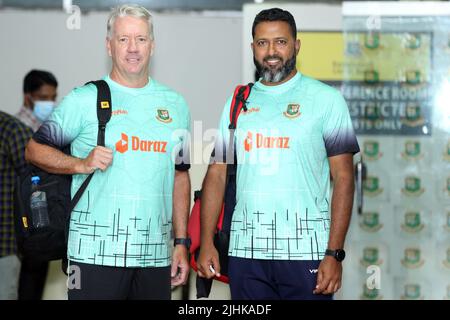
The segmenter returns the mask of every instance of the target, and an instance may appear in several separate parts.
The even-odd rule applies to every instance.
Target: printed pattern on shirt
[[[353,129],[347,105],[338,91],[320,82],[307,77],[299,73],[288,81],[278,86],[265,86],[259,82],[254,85],[247,104],[247,112],[241,112],[237,122],[237,128],[234,133],[237,164],[237,180],[236,205],[232,221],[229,252],[231,256],[259,259],[290,260],[318,260],[323,258],[328,241],[330,226],[330,171],[328,157],[346,153],[355,153],[360,151]],[[229,142],[229,112],[231,96],[224,107],[215,146],[213,161],[224,162]]]
[[[111,88],[113,114],[106,128],[105,146],[113,150],[113,163],[106,171],[97,170],[84,194],[72,212],[69,235],[68,256],[71,260],[84,263],[113,266],[135,267],[166,266],[170,264],[172,246],[169,242],[172,228],[172,198],[175,170],[185,170],[189,168],[189,141],[190,119],[189,110],[183,98],[178,94],[152,79],[146,87],[137,89],[123,87],[106,77],[105,79]],[[96,113],[96,88],[90,85],[73,90],[61,103],[33,137],[38,142],[60,147],[70,143],[72,156],[86,158],[96,145],[98,125]],[[88,175],[73,175],[72,186],[72,195],[76,192]]]

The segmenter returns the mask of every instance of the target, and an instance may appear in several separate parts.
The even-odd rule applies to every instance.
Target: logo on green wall
[[[409,233],[417,233],[421,231],[424,227],[424,225],[421,221],[421,217],[420,212],[407,212],[404,217],[404,222],[401,226],[401,228],[405,231]]]
[[[407,126],[412,127],[416,127],[424,124],[425,123],[424,119],[422,115],[422,111],[421,106],[415,103],[409,103],[406,107],[405,111],[405,115],[401,118],[401,123]]]
[[[401,299],[406,300],[420,300],[424,298],[421,295],[421,286],[418,284],[406,284],[404,287],[404,295],[401,296]]]
[[[360,297],[361,300],[381,300],[382,298],[382,296],[380,294],[379,289],[373,288],[375,289],[369,289],[366,283],[363,286],[363,292]]]
[[[383,188],[380,188],[380,185],[379,178],[375,176],[367,176],[367,177],[363,182],[363,187],[364,191],[367,196],[374,197],[378,195],[383,192]]]
[[[379,74],[379,72],[375,70],[365,70],[364,73],[364,82],[368,84],[374,84],[378,83],[380,79]]]
[[[446,252],[446,258],[443,262],[443,263],[445,267],[450,269],[450,247],[449,247]]]
[[[368,140],[364,142],[363,149],[363,153],[365,157],[366,160],[378,160],[382,155],[381,151],[380,153],[380,149],[379,142],[377,141],[372,140]]]
[[[406,141],[404,145],[404,150],[401,154],[403,159],[412,160],[417,160],[423,158],[423,154],[421,152],[421,145],[419,141]]]
[[[449,196],[450,196],[450,177],[448,177],[447,180],[447,186],[446,190]]]
[[[375,49],[379,47],[380,43],[380,33],[378,32],[369,32],[365,34],[364,41],[364,46],[369,49]]]
[[[421,39],[420,34],[410,33],[408,33],[404,35],[404,46],[409,49],[416,49],[420,48],[421,44]]]
[[[360,227],[364,230],[370,232],[376,232],[380,230],[383,226],[383,224],[380,224],[379,217],[379,213],[377,212],[363,212],[360,222]]]
[[[424,188],[421,188],[421,179],[415,176],[409,176],[405,178],[405,182],[404,187],[402,190],[403,194],[407,195],[408,196],[418,197],[419,196],[425,191]]]
[[[372,265],[381,265],[383,262],[383,260],[379,258],[379,249],[376,247],[365,247],[363,250],[363,255],[361,260],[360,261],[361,264],[367,267],[367,266]]]
[[[424,260],[422,259],[421,258],[421,250],[418,248],[406,248],[404,252],[404,257],[401,261],[402,265],[407,268],[410,269],[415,269],[420,267],[424,264]]]
[[[418,70],[410,70],[406,72],[406,82],[411,85],[415,85],[420,84],[422,79],[421,72]]]
[[[450,140],[449,140],[446,147],[446,153],[445,151],[443,156],[445,158],[443,159],[450,162]]]
[[[447,212],[447,216],[446,223],[444,226],[445,229],[450,232],[450,212]]]

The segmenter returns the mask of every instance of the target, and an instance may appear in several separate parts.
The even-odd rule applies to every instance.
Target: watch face
[[[345,251],[343,250],[336,250],[335,256],[336,260],[341,261],[343,261],[345,257]]]

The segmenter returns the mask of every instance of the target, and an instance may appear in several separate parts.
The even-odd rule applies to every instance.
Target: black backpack
[[[221,269],[221,276],[214,279],[228,284],[228,257],[229,241],[232,217],[236,203],[236,179],[237,159],[235,151],[235,142],[234,135],[237,124],[237,120],[242,110],[247,112],[247,98],[249,97],[253,83],[246,85],[240,85],[236,87],[230,108],[230,116],[229,131],[230,135],[226,158],[227,160],[227,174],[225,191],[222,209],[216,227],[216,232],[214,238],[214,244],[218,252]],[[194,205],[191,212],[188,224],[188,234],[191,239],[190,256],[190,266],[197,272],[197,260],[200,249],[200,219],[201,197],[201,189],[194,192]],[[212,279],[201,278],[197,275],[196,280],[197,298],[208,297],[212,286]],[[231,159],[233,159],[233,163],[228,163]],[[212,157],[216,156],[213,151]]]
[[[15,227],[19,254],[37,261],[46,261],[63,259],[64,263],[67,258],[67,239],[71,213],[86,189],[95,172],[88,176],[71,200],[71,175],[51,174],[29,163],[26,168],[16,179],[14,199]],[[97,86],[97,117],[99,122],[97,143],[100,147],[105,145],[105,128],[112,114],[111,94],[108,84],[103,80],[87,82]],[[40,176],[40,183],[38,189],[46,192],[49,221],[49,226],[37,229],[33,228],[33,224],[30,206],[31,186],[31,180],[32,176]],[[61,151],[70,154],[70,145]]]

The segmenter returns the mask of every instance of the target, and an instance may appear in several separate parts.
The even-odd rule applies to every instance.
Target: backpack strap
[[[221,216],[218,224],[223,232],[229,235],[235,203],[236,193],[236,182],[237,160],[237,156],[235,150],[235,130],[237,126],[237,120],[242,110],[247,111],[246,103],[252,89],[253,83],[249,83],[248,85],[238,85],[235,90],[230,108],[230,121],[229,128],[230,134],[226,157],[226,188],[224,196],[224,204],[223,214]],[[231,203],[229,199],[233,199]]]
[[[247,85],[238,85],[235,89],[230,110],[230,120],[229,129],[236,129],[237,124],[237,120],[240,114],[241,110],[247,111],[246,102],[250,94],[253,84],[252,82]]]
[[[97,111],[98,125],[97,146],[105,146],[105,133],[106,125],[109,121],[111,117],[112,111],[111,93],[108,84],[103,80],[99,80],[95,81],[91,81],[85,84],[94,84],[97,88]],[[72,211],[80,199],[86,189],[92,178],[95,172],[94,171],[87,177],[72,199],[69,209],[69,216]]]
[[[110,89],[106,81],[102,80],[90,82],[97,86],[97,108],[98,128],[98,132],[97,145],[101,146],[105,146],[105,133],[106,125],[109,121],[111,117],[112,113],[112,109],[111,94]]]
[[[252,89],[253,83],[249,83],[246,85],[238,85],[235,89],[233,97],[230,108],[230,122],[229,126],[230,134],[226,157],[227,163],[236,163],[236,156],[234,150],[234,133],[237,126],[237,121],[240,114],[242,110],[247,111],[246,103]],[[229,171],[234,171],[229,168]],[[233,162],[230,161],[233,159]]]

